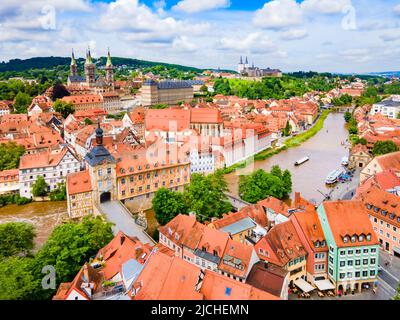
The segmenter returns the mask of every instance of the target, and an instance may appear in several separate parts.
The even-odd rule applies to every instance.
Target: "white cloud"
[[[303,13],[299,4],[294,0],[274,0],[264,4],[263,8],[256,11],[255,15],[253,19],[253,23],[257,26],[264,28],[271,29],[283,29],[294,26],[299,25],[303,22]]]
[[[226,8],[230,6],[230,0],[180,0],[173,8],[173,10],[180,11],[188,13],[196,13],[204,11],[216,9],[221,8]]]
[[[393,10],[396,15],[400,15],[400,4],[396,5],[393,9]]]
[[[282,40],[300,40],[306,38],[308,35],[308,31],[305,29],[292,29],[282,32],[281,37]]]
[[[244,37],[237,36],[233,37],[225,37],[221,39],[217,45],[219,49],[232,51],[239,52],[248,52],[248,53],[252,52],[254,53],[271,52],[278,49],[270,38],[262,33],[256,32],[248,35]]]
[[[400,39],[400,30],[392,30],[392,31],[381,34],[380,37],[383,41],[388,42],[395,41]]]
[[[192,52],[197,50],[197,45],[191,42],[187,36],[182,36],[174,39],[172,44],[172,48],[177,50],[180,51]]]
[[[352,0],[304,0],[301,5],[301,7],[304,11],[312,13],[330,14],[334,14],[341,13],[344,8],[352,5]]]

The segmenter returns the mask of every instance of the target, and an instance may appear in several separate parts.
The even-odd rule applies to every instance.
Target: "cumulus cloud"
[[[304,0],[301,5],[301,7],[304,11],[312,13],[330,14],[334,14],[341,13],[343,9],[347,7],[352,5],[352,0]]]
[[[221,50],[226,50],[239,53],[245,53],[262,54],[266,53],[271,54],[277,57],[285,57],[288,53],[284,50],[280,50],[276,44],[266,35],[260,32],[255,32],[243,37],[238,36],[232,37],[225,37],[218,41],[217,48]]]
[[[196,13],[209,10],[221,8],[226,8],[230,6],[230,0],[182,0],[176,4],[173,8],[173,10],[180,11],[182,11],[190,14],[192,13]]]
[[[256,11],[255,15],[253,19],[253,23],[257,26],[268,29],[282,29],[293,26],[300,25],[303,21],[303,13],[299,4],[294,0],[274,0],[264,4],[263,8]]]
[[[308,35],[308,31],[305,29],[292,29],[282,32],[281,37],[282,40],[289,40],[287,41],[294,40],[300,40],[306,38]]]

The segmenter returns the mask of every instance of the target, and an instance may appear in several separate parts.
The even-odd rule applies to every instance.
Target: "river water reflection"
[[[240,174],[249,174],[254,170],[262,168],[269,171],[273,165],[278,165],[283,169],[288,169],[292,172],[293,192],[300,191],[303,197],[318,204],[324,199],[324,196],[317,191],[319,190],[323,193],[328,193],[329,189],[325,184],[325,179],[330,172],[341,167],[342,156],[348,155],[348,149],[341,143],[348,138],[348,134],[345,124],[343,114],[339,113],[331,113],[325,121],[324,128],[313,137],[298,147],[289,149],[278,154],[269,159],[262,161],[258,161],[254,163],[254,168],[249,168],[243,169],[225,176],[228,185],[232,194],[238,195],[238,183]],[[294,167],[294,162],[306,156],[311,160],[298,167]]]

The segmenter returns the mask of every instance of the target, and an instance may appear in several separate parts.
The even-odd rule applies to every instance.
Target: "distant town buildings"
[[[373,105],[371,111],[371,115],[375,115],[375,114],[379,113],[391,119],[396,119],[398,115],[400,112],[400,96],[396,95],[392,95],[392,96],[380,102]]]
[[[157,81],[151,79],[144,81],[144,82],[140,90],[141,94],[141,104],[144,106],[150,106],[158,104],[174,105],[180,102],[191,102],[194,97],[194,93],[193,84],[189,81],[167,80]]]
[[[254,66],[254,62],[251,67],[250,67],[247,56],[244,62],[242,57],[240,57],[240,60],[238,66],[238,72],[241,76],[246,77],[252,78],[273,77],[281,77],[282,75],[282,71],[278,69],[269,69],[271,68],[263,69]]]

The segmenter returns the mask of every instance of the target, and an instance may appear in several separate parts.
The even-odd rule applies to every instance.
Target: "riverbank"
[[[261,161],[255,161],[245,168],[236,170],[230,174],[226,174],[225,177],[231,194],[238,197],[238,187],[240,175],[247,175],[258,169],[262,169],[269,172],[274,165],[279,165],[282,170],[288,170],[292,173],[293,191],[301,191],[303,197],[316,203],[320,203],[324,198],[323,194],[327,194],[332,190],[325,183],[326,176],[332,171],[341,167],[342,157],[348,155],[348,148],[341,143],[348,138],[348,132],[345,126],[343,114],[339,113],[331,112],[327,117],[323,125],[323,129],[318,131],[312,138],[309,138],[298,146],[289,148],[285,144],[283,149],[278,151],[275,156],[266,157],[266,159]],[[307,156],[310,160],[300,166],[295,166],[295,161]],[[300,138],[305,139],[305,137]]]
[[[328,116],[331,112],[331,110],[324,110],[319,117],[315,123],[311,128],[304,132],[296,136],[289,138],[285,141],[283,146],[275,148],[270,148],[265,150],[246,160],[231,166],[223,170],[224,174],[229,174],[233,172],[238,169],[243,169],[245,168],[254,161],[263,161],[286,150],[293,147],[297,147],[308,140],[313,137],[324,127],[324,123]]]
[[[68,219],[67,206],[66,200],[57,202],[53,201],[54,202],[33,202],[20,206],[13,204],[8,205],[0,208],[0,223],[15,222],[24,222],[32,224],[35,230],[36,236],[34,240],[35,244],[34,251],[38,250],[47,240],[51,233],[57,225]]]

